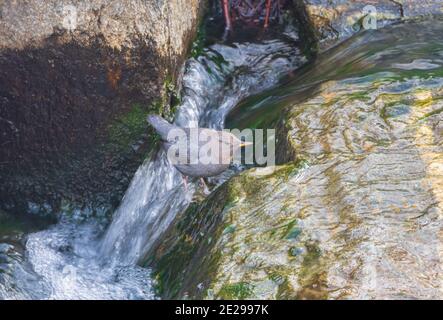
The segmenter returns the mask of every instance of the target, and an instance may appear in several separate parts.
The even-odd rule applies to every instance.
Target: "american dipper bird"
[[[147,119],[161,137],[164,150],[168,153],[168,158],[177,170],[185,176],[190,177],[200,178],[216,176],[227,170],[234,155],[240,148],[252,144],[247,142],[243,142],[234,135],[228,132],[204,128],[182,128],[169,123],[164,119],[157,115],[149,115]]]

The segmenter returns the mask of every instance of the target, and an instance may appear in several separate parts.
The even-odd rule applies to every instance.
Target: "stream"
[[[226,184],[229,188],[246,181],[253,187],[238,195],[234,203],[220,204],[220,233],[211,234],[211,250],[207,249],[207,242],[197,237],[189,239],[200,256],[182,256],[179,245],[165,241],[161,249],[177,260],[170,273],[179,271],[181,276],[196,275],[179,290],[186,292],[206,281],[209,270],[217,276],[207,283],[217,298],[348,299],[441,298],[442,165],[443,105],[443,20],[399,24],[372,32],[364,32],[344,42],[308,63],[298,48],[297,32],[290,28],[276,33],[242,32],[243,37],[214,42],[202,48],[201,53],[187,61],[182,80],[181,103],[174,118],[177,125],[185,127],[236,128],[271,128],[284,118],[284,140],[277,143],[277,158],[282,163],[291,162],[281,176],[256,177],[253,170],[245,171]],[[61,213],[59,222],[46,230],[26,233],[25,238],[0,236],[0,299],[157,299],[150,270],[140,266],[163,234],[196,197],[201,197],[201,186],[193,181],[185,188],[180,174],[171,166],[161,149],[149,154],[136,173],[111,222],[98,221],[83,212]],[[209,181],[212,191],[245,168],[232,166],[226,173]],[[199,225],[184,235],[209,233],[214,225],[199,221]],[[303,160],[306,165],[290,169],[297,160]],[[232,286],[232,278],[239,282]]]
[[[0,244],[0,299],[155,299],[149,269],[142,268],[137,265],[149,251],[152,245],[180,212],[187,208],[200,186],[194,182],[185,188],[180,174],[169,163],[164,152],[160,150],[150,154],[137,171],[126,193],[109,226],[90,218],[85,220],[85,214],[79,211],[71,215],[61,212],[61,220],[47,230],[29,234],[24,241],[12,242]],[[256,36],[254,41],[234,38],[226,42],[217,42],[203,49],[199,57],[188,59],[182,82],[182,102],[175,117],[175,124],[185,127],[205,127],[222,129],[227,115],[242,99],[276,85],[282,76],[306,62],[298,49],[297,32],[291,28],[287,28],[277,35],[269,33]],[[221,176],[210,180],[214,188],[242,168],[233,168]]]

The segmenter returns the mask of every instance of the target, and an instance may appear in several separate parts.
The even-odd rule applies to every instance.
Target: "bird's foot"
[[[187,176],[183,176],[183,182],[185,190],[187,191],[188,187],[188,180],[187,182],[188,177]]]
[[[232,30],[229,28],[225,28],[222,39],[223,41],[227,41]]]
[[[266,4],[266,8],[265,19],[264,27],[266,30],[269,26],[269,24],[271,9],[271,5],[272,7],[271,1],[273,0],[267,0]]]
[[[229,30],[232,28],[232,25],[230,13],[230,7],[229,0],[223,0],[222,3],[225,20],[226,25],[226,29]]]
[[[200,181],[201,182],[203,187],[203,191],[205,195],[209,195],[211,192],[208,187],[203,178],[201,178]]]

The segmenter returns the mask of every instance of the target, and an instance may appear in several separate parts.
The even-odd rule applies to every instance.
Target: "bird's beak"
[[[240,147],[244,147],[249,146],[254,144],[251,142],[244,142],[240,144]]]

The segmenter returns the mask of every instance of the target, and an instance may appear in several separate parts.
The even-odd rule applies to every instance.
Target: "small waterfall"
[[[17,253],[18,258],[11,265],[11,272],[7,274],[8,291],[0,290],[0,298],[41,299],[151,299],[155,298],[151,288],[150,271],[136,265],[173,221],[177,214],[185,210],[191,201],[197,186],[190,183],[185,190],[180,174],[169,163],[163,150],[159,150],[151,155],[137,171],[107,231],[103,233],[103,225],[93,219],[83,219],[84,212],[62,213],[63,218],[58,224],[46,230],[29,235],[24,254]],[[191,58],[186,66],[182,87],[182,103],[175,117],[175,124],[184,127],[200,126],[222,129],[227,114],[241,99],[276,84],[281,76],[304,62],[293,38],[284,35],[281,40],[268,40],[257,43],[235,43],[231,45],[216,44],[208,48],[197,58]],[[226,172],[217,182],[221,182],[230,176]]]
[[[282,75],[295,67],[301,60],[293,41],[269,40],[262,43],[249,43],[235,44],[231,46],[216,44],[205,50],[204,54],[197,58],[188,61],[183,82],[184,103],[178,108],[175,123],[183,127],[192,127],[196,126],[222,129],[228,112],[242,99],[249,95],[276,84]],[[145,162],[138,170],[102,242],[101,255],[104,259],[112,258],[115,264],[135,264],[148,252],[155,241],[167,228],[178,213],[186,209],[196,189],[196,185],[189,185],[185,191],[181,175],[168,162],[165,152],[161,150]]]
[[[101,257],[105,260],[112,259],[113,264],[135,265],[145,251],[165,229],[179,211],[184,210],[191,199],[195,188],[190,184],[186,190],[182,184],[181,175],[169,164],[165,151],[161,150],[146,161],[138,170],[120,206],[116,212],[114,220],[106,233],[101,246]]]

